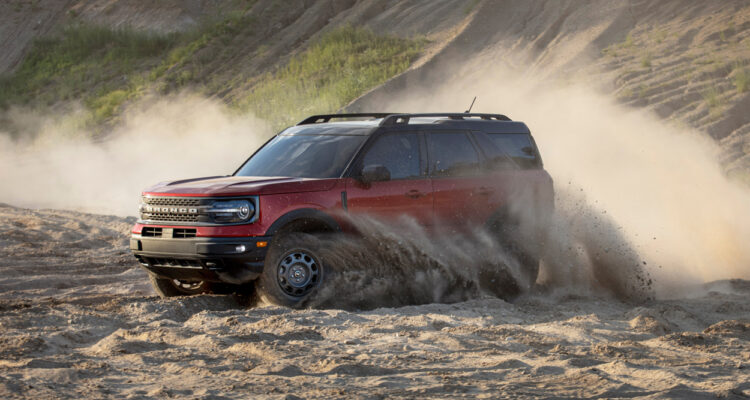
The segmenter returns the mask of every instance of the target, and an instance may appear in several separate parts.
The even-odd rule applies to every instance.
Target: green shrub
[[[625,40],[622,44],[622,47],[629,48],[633,46],[634,44],[634,42],[633,37],[631,33],[628,33]]]
[[[709,117],[713,120],[720,118],[722,116],[725,100],[721,97],[721,93],[715,86],[711,86],[701,94],[704,100],[709,109]]]
[[[92,109],[95,119],[100,120],[106,119],[112,117],[124,102],[131,96],[131,92],[122,89],[118,89],[104,94],[99,97],[95,98],[90,101],[89,108]]]
[[[739,94],[747,91],[750,86],[750,74],[745,66],[737,65],[733,74],[733,82]]]
[[[708,89],[702,93],[702,96],[709,108],[714,108],[720,105],[720,92],[713,86]]]

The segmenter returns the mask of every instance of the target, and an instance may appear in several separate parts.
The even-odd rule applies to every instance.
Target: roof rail
[[[415,114],[395,114],[389,115],[383,119],[380,124],[382,126],[398,124],[408,124],[411,118],[426,117],[444,117],[453,120],[463,120],[468,117],[475,117],[484,120],[512,121],[511,119],[504,115],[500,114],[466,113],[417,113]]]
[[[347,118],[361,118],[365,117],[380,118],[384,118],[390,115],[393,115],[393,113],[351,113],[349,114],[332,114],[314,115],[307,118],[297,124],[298,125],[302,125],[318,123],[324,123],[328,122],[332,119]]]

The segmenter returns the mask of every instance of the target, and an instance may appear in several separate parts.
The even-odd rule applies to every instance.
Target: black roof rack
[[[511,121],[511,119],[504,115],[500,114],[467,113],[417,113],[415,114],[393,114],[389,115],[383,119],[380,124],[382,126],[398,124],[408,124],[411,118],[426,117],[442,117],[454,120],[463,120],[468,117],[480,118],[484,120]]]
[[[479,118],[483,120],[512,121],[507,116],[500,114],[468,113],[374,113],[352,113],[348,114],[330,114],[314,115],[307,118],[296,125],[302,125],[328,122],[332,119],[363,118],[369,117],[377,119],[382,118],[380,126],[399,124],[408,124],[411,118],[426,117],[447,118],[453,120],[463,120],[466,118]]]
[[[332,119],[347,118],[363,118],[367,117],[376,118],[384,118],[390,115],[394,115],[394,113],[351,113],[349,114],[332,114],[314,115],[307,118],[297,124],[298,125],[302,125],[318,123],[324,123],[328,122]]]

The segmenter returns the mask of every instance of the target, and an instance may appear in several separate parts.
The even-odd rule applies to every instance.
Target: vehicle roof
[[[512,121],[502,115],[490,114],[343,114],[339,115],[312,116],[300,123],[283,131],[281,135],[369,135],[377,131],[412,130],[430,128],[444,130],[456,129],[475,130],[491,133],[512,133],[531,134],[525,123],[518,121]],[[360,120],[329,121],[330,119],[340,117],[346,118],[351,115],[361,118],[371,115],[375,118]]]

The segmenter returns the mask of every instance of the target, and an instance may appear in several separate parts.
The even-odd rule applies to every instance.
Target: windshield
[[[333,178],[340,177],[349,162],[367,136],[341,135],[278,135],[263,147],[242,166],[235,175],[240,176],[274,176],[312,178]]]

